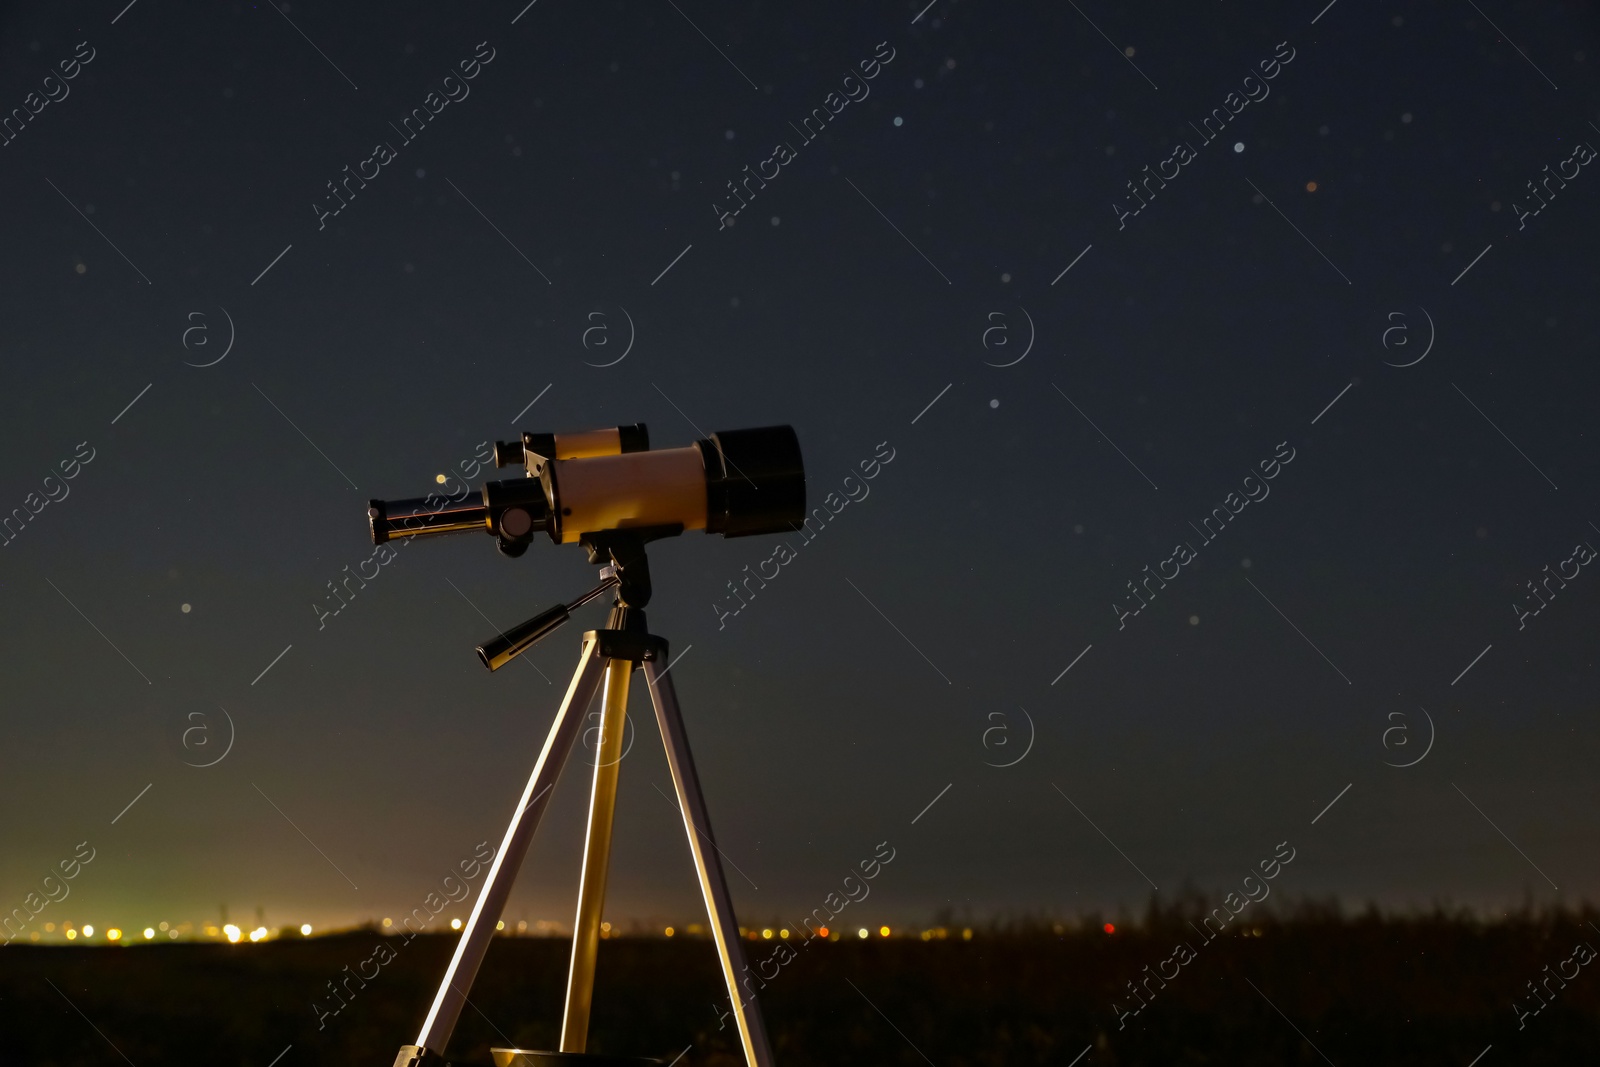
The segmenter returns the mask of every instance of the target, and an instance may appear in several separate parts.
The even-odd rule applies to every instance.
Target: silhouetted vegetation
[[[1063,923],[1016,919],[945,937],[850,938],[803,947],[760,994],[781,1067],[934,1063],[940,1067],[1069,1063],[1088,1046],[1082,1067],[1153,1065],[1465,1065],[1492,1043],[1480,1067],[1592,1063],[1600,1031],[1600,977],[1585,968],[1563,985],[1548,978],[1579,942],[1600,945],[1600,915],[1593,910],[1522,911],[1490,919],[1442,909],[1418,915],[1344,914],[1333,904],[1251,907],[1212,940],[1200,933],[1206,904],[1194,893],[1107,933],[1098,915]],[[319,1027],[312,1000],[331,1003],[327,983],[369,956],[382,934],[362,931],[334,936],[236,945],[188,943],[86,948],[14,944],[0,951],[0,1008],[6,1039],[0,1062],[38,1066],[117,1063],[264,1067],[292,1044],[278,1066],[382,1064],[415,1036],[454,943],[453,936],[419,936]],[[691,1045],[679,1066],[740,1064],[732,1021],[719,1031],[720,978],[710,940],[617,937],[602,943],[590,1051],[672,1058]],[[450,1050],[459,1062],[488,1063],[491,1044],[552,1049],[557,1043],[569,944],[558,939],[508,938],[495,942]],[[1193,956],[1163,982],[1149,980],[1182,942]],[[1145,983],[1145,1008],[1118,1021],[1136,1004],[1127,983]],[[1511,1004],[1548,1005],[1519,1022]],[[753,958],[767,958],[771,942],[749,944]],[[1547,992],[1536,1002],[1528,982]]]

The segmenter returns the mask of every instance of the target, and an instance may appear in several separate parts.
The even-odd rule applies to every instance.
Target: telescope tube
[[[442,495],[391,501],[370,500],[368,512],[374,544],[404,537],[482,530],[491,534],[508,554],[520,554],[536,531],[543,529],[558,544],[576,543],[589,533],[648,528],[663,532],[698,530],[734,537],[798,530],[806,516],[805,474],[797,436],[789,425],[720,432],[686,447],[652,450],[637,447],[648,442],[642,425],[570,435],[526,435],[521,445],[501,441],[495,448],[498,463],[524,462],[530,476],[485,482],[478,499],[454,501]]]
[[[541,475],[550,507],[549,533],[556,543],[576,543],[584,534],[607,530],[670,525],[733,537],[788,531],[798,528],[805,519],[805,481],[798,439],[790,426],[719,432],[688,447],[546,463]]]

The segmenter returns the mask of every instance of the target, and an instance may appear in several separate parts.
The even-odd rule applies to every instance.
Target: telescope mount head
[[[616,593],[618,606],[641,610],[648,604],[652,591],[645,545],[648,541],[680,535],[682,526],[670,525],[608,530],[585,534],[578,543],[586,550],[590,564],[612,568],[616,579]]]

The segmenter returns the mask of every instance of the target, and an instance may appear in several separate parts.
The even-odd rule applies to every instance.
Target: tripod
[[[605,563],[600,586],[571,603],[554,607],[478,648],[479,655],[493,671],[563,624],[572,610],[615,587],[616,595],[606,628],[583,634],[579,663],[415,1044],[402,1046],[393,1067],[438,1067],[533,837],[595,693],[603,687],[601,734],[593,780],[559,1054],[494,1048],[496,1067],[564,1064],[573,1067],[656,1063],[660,1062],[585,1055],[631,673],[642,667],[661,735],[748,1067],[772,1067],[773,1059],[754,992],[742,994],[739,975],[745,968],[739,934],[671,677],[666,674],[667,641],[648,633],[643,609],[651,593],[643,542],[670,531],[638,530],[589,535],[582,540],[592,563]]]

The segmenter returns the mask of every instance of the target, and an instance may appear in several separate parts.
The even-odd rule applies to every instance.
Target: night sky
[[[664,635],[740,921],[792,925],[885,842],[894,855],[850,914],[869,924],[1140,912],[1153,892],[1225,894],[1275,852],[1292,852],[1274,892],[1409,910],[1443,902],[1486,910],[1594,896],[1599,880],[1595,656],[1600,468],[1594,443],[1600,58],[1593,15],[1574,3],[1060,5],[619,3],[189,4],[96,2],[9,4],[0,18],[0,345],[0,665],[0,911],[16,907],[85,841],[93,857],[38,919],[141,927],[159,920],[340,926],[410,911],[485,840],[498,844],[600,604],[501,673],[484,671],[473,646],[595,582],[580,549],[541,542],[515,560],[478,535],[409,543],[380,563],[367,535],[366,500],[425,495],[440,475],[511,476],[474,469],[483,441],[644,421],[657,448],[727,429],[790,423],[803,447],[811,504],[838,512],[767,581],[729,588],[765,568],[784,538],[686,536],[652,545],[652,631]],[[637,675],[606,915],[617,923],[705,921],[659,741]],[[506,920],[572,922],[592,752],[577,751],[521,874]]]

